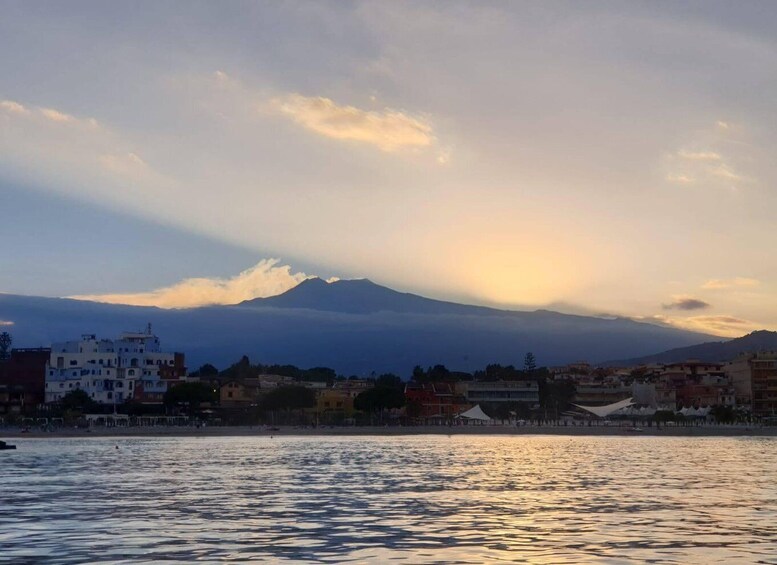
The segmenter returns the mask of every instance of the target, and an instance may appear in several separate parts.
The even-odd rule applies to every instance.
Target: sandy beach
[[[741,426],[721,426],[643,427],[637,432],[625,426],[508,426],[494,425],[490,426],[402,426],[308,427],[280,426],[274,429],[260,426],[226,426],[202,428],[179,426],[117,427],[93,427],[89,429],[61,428],[50,431],[33,430],[23,431],[18,428],[0,429],[0,438],[48,438],[129,437],[180,436],[185,437],[206,436],[211,437],[246,436],[365,436],[447,435],[542,435],[643,437],[648,436],[679,437],[731,437],[735,436],[772,437],[777,436],[777,427]]]

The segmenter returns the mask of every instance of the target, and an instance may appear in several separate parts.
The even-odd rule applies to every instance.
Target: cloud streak
[[[752,288],[760,285],[760,281],[756,279],[743,277],[738,277],[731,279],[710,279],[703,284],[701,288],[709,290],[719,290],[737,288]]]
[[[737,336],[742,335],[751,329],[756,329],[757,325],[750,321],[732,316],[724,315],[716,316],[697,316],[686,318],[680,324],[687,329],[695,329],[717,333],[724,335],[733,335]]]
[[[683,318],[677,318],[658,315],[651,317],[652,321],[678,328],[680,329],[711,334],[726,337],[739,337],[747,333],[761,328],[758,323],[745,319],[728,315],[691,316]]]
[[[736,188],[732,183],[750,183],[756,180],[739,172],[739,165],[750,162],[749,156],[743,149],[744,145],[732,136],[731,126],[727,122],[717,121],[714,127],[702,132],[698,132],[692,136],[693,140],[684,147],[666,156],[668,171],[665,179],[672,184],[683,185],[693,184]]]
[[[28,107],[16,101],[10,100],[0,100],[0,111],[10,116],[44,119],[47,121],[62,124],[83,125],[97,128],[98,124],[94,118],[79,118],[53,108],[39,107]]]
[[[77,121],[75,117],[65,113],[56,110],[51,108],[42,108],[38,111],[46,118],[52,121],[56,122],[65,123],[69,123]]]
[[[93,117],[79,117],[51,107],[28,106],[16,101],[2,99],[0,106],[0,165],[7,164],[9,171],[19,171],[22,176],[34,178],[36,182],[51,186],[52,190],[73,194],[79,192],[89,197],[108,195],[129,205],[140,205],[138,195],[141,190],[147,193],[172,190],[179,182],[157,172],[140,157],[134,142],[104,126]]]
[[[301,272],[294,273],[289,265],[279,265],[280,259],[264,259],[252,267],[231,278],[189,278],[170,286],[142,293],[126,293],[72,296],[68,298],[115,304],[122,304],[140,306],[154,306],[167,309],[190,308],[211,305],[222,305],[233,304],[259,297],[274,296],[292,288],[304,280],[311,277]]]
[[[432,126],[425,118],[411,116],[401,111],[388,109],[379,112],[362,110],[353,106],[339,105],[329,98],[319,97],[308,97],[295,93],[283,97],[274,99],[273,104],[282,115],[286,116],[302,127],[325,137],[342,141],[359,142],[375,146],[383,151],[393,152],[403,148],[425,148],[435,143]]]
[[[677,155],[681,158],[692,161],[711,161],[715,162],[723,160],[722,159],[721,155],[717,153],[709,151],[707,152],[690,152],[680,150]]]

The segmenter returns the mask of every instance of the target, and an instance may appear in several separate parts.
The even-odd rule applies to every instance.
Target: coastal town
[[[777,351],[746,352],[727,362],[687,361],[626,367],[603,367],[581,362],[555,367],[540,367],[531,352],[524,354],[521,367],[494,364],[471,373],[450,370],[444,366],[416,367],[410,375],[375,374],[345,377],[326,367],[302,369],[289,365],[254,365],[246,356],[221,371],[210,364],[188,371],[184,352],[166,352],[150,324],[142,331],[126,332],[113,339],[86,333],[77,339],[52,344],[47,348],[11,348],[12,336],[3,334],[0,365],[0,426],[50,430],[57,427],[294,425],[315,426],[525,425],[530,422],[581,426],[604,419],[653,426],[695,423],[777,425]]]

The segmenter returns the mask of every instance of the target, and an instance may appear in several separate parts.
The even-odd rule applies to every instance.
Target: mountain
[[[305,280],[295,287],[279,295],[265,298],[258,298],[242,302],[239,306],[258,307],[299,308],[323,311],[357,314],[373,314],[381,312],[389,312],[419,314],[458,314],[487,315],[498,312],[502,314],[506,311],[431,299],[408,293],[404,293],[376,284],[368,279],[340,280],[329,283],[319,278],[311,278]]]
[[[191,368],[208,361],[223,368],[246,353],[254,362],[295,364],[302,367],[329,366],[341,373],[362,375],[392,371],[407,377],[415,364],[425,366],[441,363],[455,370],[471,371],[492,363],[522,365],[525,352],[532,351],[541,365],[556,365],[585,359],[592,360],[635,357],[670,348],[683,347],[709,341],[712,336],[624,319],[607,319],[563,314],[545,310],[531,312],[503,310],[434,300],[389,289],[366,280],[327,282],[311,278],[279,296],[252,300],[236,305],[173,310],[105,304],[65,299],[0,294],[0,320],[12,321],[11,330],[17,347],[43,346],[89,333],[113,337],[122,331],[139,330],[151,322],[165,349],[183,351]]]
[[[685,361],[691,359],[696,359],[709,362],[723,362],[732,360],[742,353],[749,353],[767,350],[777,350],[777,331],[758,330],[739,338],[723,341],[707,342],[692,346],[672,349],[659,353],[646,356],[602,363],[602,365],[623,366],[631,366],[656,363],[672,363]]]

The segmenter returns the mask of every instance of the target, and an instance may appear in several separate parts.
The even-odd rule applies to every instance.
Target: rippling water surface
[[[777,441],[773,438],[521,437],[443,436],[396,437],[287,437],[71,439],[17,440],[18,451],[0,452],[0,561],[27,563],[246,561],[330,562],[487,563],[503,561],[538,563],[758,563],[777,563]]]

